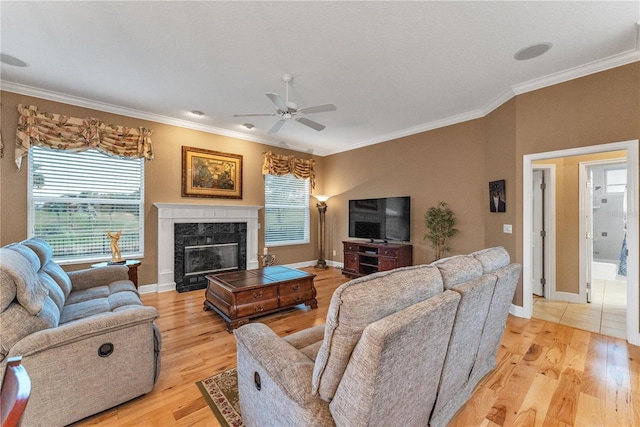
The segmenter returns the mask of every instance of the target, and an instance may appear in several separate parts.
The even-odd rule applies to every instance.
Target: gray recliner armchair
[[[238,357],[238,383],[242,418],[246,426],[387,426],[392,425],[445,426],[465,403],[480,380],[492,370],[521,268],[519,264],[511,264],[505,248],[497,247],[441,260],[430,265],[407,267],[355,279],[340,286],[332,296],[325,325],[321,325],[281,338],[265,325],[259,323],[242,326],[235,331]]]
[[[23,419],[23,426],[60,426],[69,424],[127,401],[152,390],[159,373],[161,338],[154,321],[159,316],[155,307],[143,306],[135,287],[128,279],[127,266],[114,266],[82,270],[66,273],[52,259],[52,248],[43,240],[35,238],[0,248],[0,379],[4,372],[8,358],[22,355],[22,363],[31,376],[32,392]]]
[[[445,290],[437,267],[419,266],[396,270],[353,280],[339,287],[333,295],[325,325],[306,330],[281,339],[263,324],[248,324],[236,330],[238,353],[238,378],[242,417],[246,426],[312,426],[345,425],[355,426],[426,425],[434,402],[459,299],[459,294]]]

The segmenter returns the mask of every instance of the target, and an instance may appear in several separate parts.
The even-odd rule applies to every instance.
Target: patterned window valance
[[[312,159],[299,159],[292,155],[291,156],[274,154],[270,152],[263,153],[263,166],[262,171],[263,175],[267,174],[281,176],[291,174],[300,179],[306,179],[310,180],[311,193],[315,188],[315,161]]]
[[[15,163],[20,170],[22,158],[26,157],[31,146],[41,146],[59,150],[82,151],[93,148],[109,154],[124,157],[144,158],[148,160],[153,160],[153,153],[151,137],[153,131],[142,127],[136,129],[106,124],[95,118],[77,118],[56,114],[40,112],[36,106],[28,106],[18,105],[19,117],[16,136]]]

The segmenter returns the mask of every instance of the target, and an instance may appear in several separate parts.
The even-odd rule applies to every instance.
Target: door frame
[[[531,154],[523,155],[523,186],[522,190],[523,198],[523,225],[522,242],[523,264],[523,307],[512,306],[512,312],[516,315],[527,318],[531,318],[533,310],[533,296],[531,287],[532,261],[530,230],[532,226],[532,213],[531,198],[533,161],[564,157],[623,150],[627,150],[627,183],[628,187],[627,210],[630,214],[628,215],[627,244],[630,255],[628,263],[628,271],[627,280],[632,286],[627,286],[627,339],[629,343],[640,346],[640,314],[638,281],[639,271],[638,261],[639,247],[639,201],[638,184],[639,167],[638,162],[639,142],[637,139],[627,141]]]

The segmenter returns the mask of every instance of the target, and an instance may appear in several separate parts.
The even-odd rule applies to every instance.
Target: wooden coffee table
[[[315,275],[304,271],[282,266],[270,266],[260,269],[236,271],[206,276],[208,285],[205,295],[204,310],[214,309],[225,321],[228,332],[248,322],[252,318],[284,310],[300,304],[305,304],[313,308],[317,308],[316,292],[313,282]]]

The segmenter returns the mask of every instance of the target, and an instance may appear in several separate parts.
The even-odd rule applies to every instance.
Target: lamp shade
[[[317,199],[320,202],[326,202],[330,197],[331,196],[325,195],[313,195],[313,197]]]

